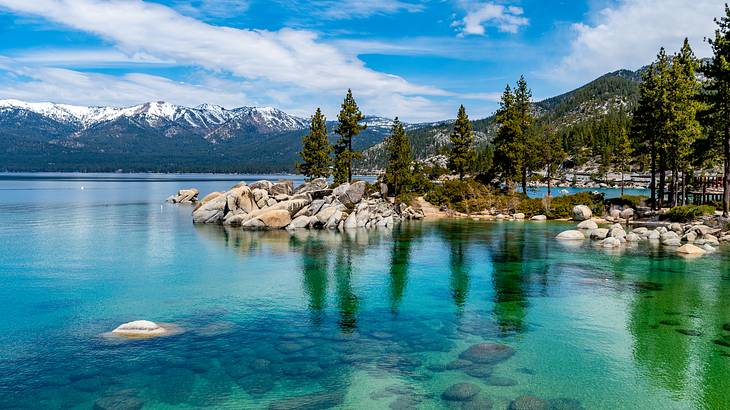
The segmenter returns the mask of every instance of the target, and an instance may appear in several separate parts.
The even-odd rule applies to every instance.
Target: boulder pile
[[[595,219],[580,219],[587,214],[581,205],[574,209],[574,219],[581,220],[576,229],[564,231],[557,235],[556,239],[564,241],[578,241],[589,238],[602,248],[619,248],[627,244],[645,241],[675,248],[676,253],[682,256],[693,255],[701,255],[716,251],[721,241],[730,241],[730,235],[725,235],[719,238],[715,236],[722,230],[701,224],[685,224],[673,223],[651,229],[647,227],[636,227],[628,232],[621,224],[615,223],[607,227],[599,227],[600,222],[605,224],[605,220]],[[627,212],[615,218],[630,219],[632,215]]]
[[[198,223],[214,223],[242,227],[246,229],[341,229],[391,227],[402,220],[411,219],[421,219],[425,216],[422,211],[403,204],[395,205],[376,192],[368,196],[366,191],[367,185],[364,181],[342,184],[332,189],[328,185],[326,179],[316,179],[304,183],[295,189],[291,181],[272,182],[264,180],[248,184],[241,182],[225,192],[214,192],[205,196],[193,211],[193,222]]]
[[[167,198],[166,202],[176,204],[193,204],[198,202],[198,198],[199,190],[192,188],[194,189],[183,189],[178,191],[176,195],[173,195]]]

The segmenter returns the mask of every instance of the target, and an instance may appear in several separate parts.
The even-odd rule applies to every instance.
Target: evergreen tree
[[[552,180],[561,164],[566,159],[567,155],[562,145],[562,140],[559,134],[557,134],[552,126],[547,125],[540,128],[538,135],[542,135],[543,139],[542,149],[537,158],[538,164],[546,170],[547,188],[547,196],[551,197]]]
[[[515,99],[515,110],[518,116],[517,120],[520,130],[519,136],[521,137],[518,141],[517,147],[519,151],[520,160],[520,174],[523,193],[527,194],[527,180],[528,172],[535,166],[536,152],[535,147],[539,144],[535,144],[534,138],[535,134],[533,129],[534,121],[532,114],[531,101],[532,95],[531,91],[528,87],[524,76],[521,76],[517,83],[517,86],[514,93]]]
[[[519,126],[515,109],[515,98],[509,85],[507,85],[501,98],[500,107],[496,114],[496,122],[499,126],[494,142],[495,148],[494,164],[504,183],[508,186],[510,190],[513,190],[513,183],[519,178],[520,160],[516,146],[518,138]]]
[[[495,140],[495,165],[499,171],[504,182],[513,190],[513,183],[519,180],[525,194],[527,190],[527,174],[538,162],[535,147],[534,119],[532,114],[531,99],[531,93],[523,76],[521,76],[514,91],[508,85],[503,93],[501,103],[496,116],[496,121],[499,126]]]
[[[340,184],[346,182],[352,182],[352,165],[353,161],[360,157],[360,153],[353,150],[353,138],[367,127],[358,123],[364,119],[364,118],[357,105],[349,88],[347,94],[341,106],[341,110],[338,116],[338,124],[334,132],[340,136],[334,148],[335,154],[333,175],[335,184]]]
[[[629,167],[631,162],[631,158],[633,151],[627,130],[623,127],[618,134],[618,139],[616,143],[616,148],[613,155],[614,159],[614,163],[617,167],[621,174],[621,188],[620,195],[624,196],[625,178],[625,173],[629,171]]]
[[[723,185],[723,216],[728,217],[730,213],[730,7],[725,3],[725,16],[714,20],[718,26],[713,39],[707,39],[713,51],[713,56],[709,63],[703,65],[702,71],[708,80],[703,91],[703,99],[708,105],[708,109],[704,116],[708,130],[710,141],[716,145],[721,146],[724,162]]]
[[[462,104],[458,111],[457,118],[452,132],[450,136],[451,147],[447,154],[448,157],[449,169],[459,175],[460,180],[463,180],[465,173],[469,171],[470,167],[473,163],[475,154],[473,147],[474,137],[472,131],[472,125],[466,113],[464,106]]]
[[[678,205],[678,197],[680,193],[680,177],[682,191],[684,191],[684,179],[689,167],[692,154],[692,147],[701,135],[702,131],[696,115],[701,106],[696,98],[700,90],[700,84],[696,77],[698,62],[691,49],[688,40],[685,39],[680,52],[674,56],[668,76],[669,85],[668,90],[668,122],[669,132],[666,151],[669,169],[672,174],[672,181],[670,195],[670,202],[672,206]],[[680,196],[684,199],[684,192]]]
[[[298,170],[309,179],[320,178],[327,178],[330,173],[330,165],[331,159],[329,155],[332,148],[329,143],[326,125],[326,118],[322,113],[320,108],[317,108],[316,113],[311,117],[310,132],[303,137],[303,145],[302,150],[299,154],[303,162],[297,165]]]
[[[410,143],[402,124],[396,116],[393,124],[390,136],[386,140],[386,150],[388,157],[388,162],[384,176],[384,182],[392,188],[395,196],[409,189],[413,179],[412,168],[412,157]]]

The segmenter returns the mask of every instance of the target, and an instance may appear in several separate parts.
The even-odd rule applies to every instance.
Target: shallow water
[[[730,263],[726,251],[689,261],[645,244],[619,252],[594,248],[588,243],[573,249],[551,239],[569,225],[558,223],[447,221],[404,224],[392,231],[324,232],[247,232],[215,226],[193,226],[189,208],[161,204],[165,197],[181,187],[196,186],[203,192],[226,189],[232,181],[160,178],[161,182],[1,178],[0,273],[0,408],[201,408],[462,408],[460,403],[443,399],[474,395],[464,408],[505,408],[517,397],[528,394],[551,402],[554,408],[730,408],[730,331],[722,328],[730,319]],[[100,336],[120,324],[137,318],[173,323],[185,329],[182,334],[156,339],[121,342]],[[470,346],[485,342],[508,346],[507,354],[463,355]]]

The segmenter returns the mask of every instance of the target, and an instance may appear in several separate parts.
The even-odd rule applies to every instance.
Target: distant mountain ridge
[[[228,109],[215,105],[204,104],[196,107],[187,107],[159,101],[127,107],[90,107],[49,103],[32,103],[15,100],[0,100],[0,171],[76,171],[233,172],[293,172],[301,145],[301,137],[307,132],[309,121],[270,107],[243,107]],[[637,101],[640,71],[619,70],[605,75],[573,91],[535,103],[533,108],[540,119],[548,119],[562,129],[568,129],[618,111],[629,111]],[[363,123],[369,126],[354,140],[356,149],[363,150],[363,159],[356,165],[361,171],[380,169],[385,163],[384,138],[389,134],[393,119],[367,115]],[[418,160],[430,157],[449,144],[452,120],[406,125],[415,156]],[[473,121],[477,144],[483,145],[492,141],[496,129],[493,116]],[[331,142],[335,142],[335,121],[328,121]]]

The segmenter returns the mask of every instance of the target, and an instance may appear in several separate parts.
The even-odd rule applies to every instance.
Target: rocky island
[[[248,184],[241,182],[224,192],[212,192],[197,202],[192,214],[194,223],[239,226],[245,229],[341,229],[391,227],[401,220],[422,219],[424,215],[423,211],[404,204],[396,204],[394,200],[385,196],[385,187],[377,189],[363,181],[342,184],[332,188],[325,179],[321,178],[306,182],[295,188],[292,181],[284,181],[274,182],[263,180]],[[198,190],[182,190],[169,202],[180,203],[177,197],[189,197],[189,193]]]

